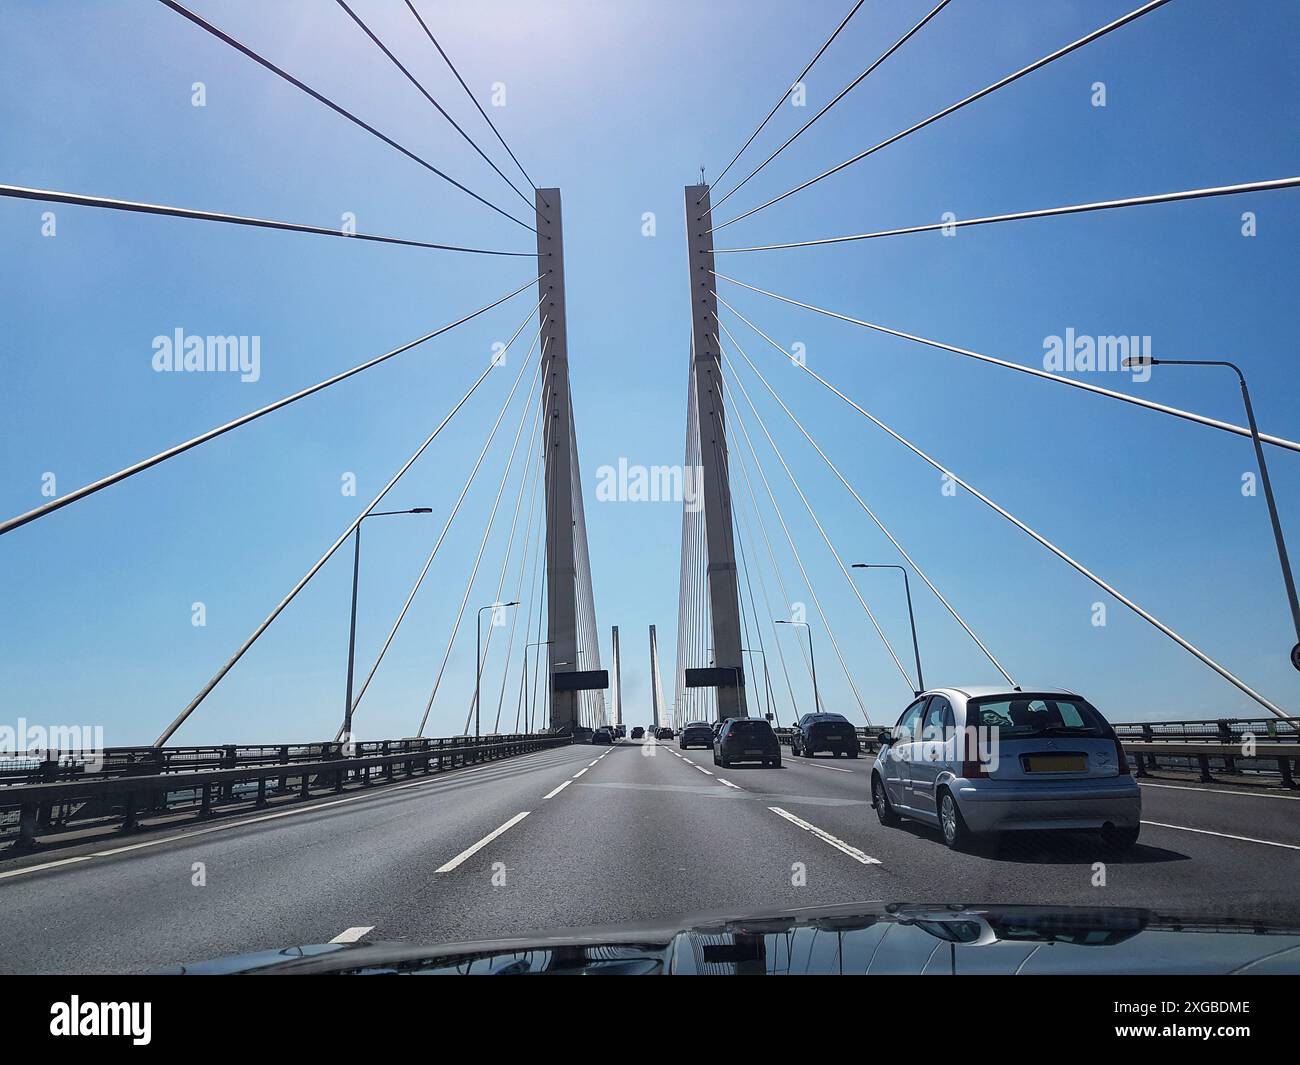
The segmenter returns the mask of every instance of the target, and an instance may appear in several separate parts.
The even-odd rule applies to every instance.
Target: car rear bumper
[[[956,781],[953,788],[963,818],[970,829],[976,832],[1054,829],[1097,829],[1109,824],[1119,828],[1137,828],[1141,817],[1141,793],[1139,785],[1130,776],[1095,783],[1078,781],[1030,785],[998,785],[980,781]]]
[[[756,754],[747,752],[755,749],[733,748],[722,747],[721,752],[721,757],[732,763],[772,761],[780,760],[781,756],[780,748],[768,749]]]

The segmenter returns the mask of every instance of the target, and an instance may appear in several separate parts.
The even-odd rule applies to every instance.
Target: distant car
[[[842,755],[856,759],[860,751],[860,744],[855,727],[843,715],[832,713],[809,713],[800,718],[791,732],[791,754],[796,757],[812,757],[819,751],[830,751],[836,759]]]
[[[978,834],[1025,830],[1098,830],[1106,844],[1116,849],[1130,848],[1140,836],[1141,790],[1132,776],[1122,746],[1113,729],[1097,709],[1076,693],[1061,691],[1022,692],[1003,688],[939,688],[922,694],[903,713],[894,729],[880,733],[881,749],[872,768],[871,800],[882,825],[893,826],[904,816],[939,827],[949,848],[962,849]]]
[[[655,739],[670,739],[674,738],[674,732],[671,727],[661,726],[655,730]]]
[[[614,733],[616,738],[625,738],[627,734],[626,726],[620,723],[614,726]]]
[[[609,726],[602,726],[595,729],[592,734],[590,742],[593,744],[602,744],[609,745],[613,743],[615,738],[613,728]]]
[[[712,725],[708,722],[698,721],[685,724],[679,735],[679,748],[683,750],[695,746],[712,749],[714,736]]]
[[[756,761],[765,766],[782,767],[780,744],[769,722],[762,718],[728,718],[721,722],[713,742],[714,764],[727,768],[737,762]]]
[[[631,737],[633,739],[643,739],[645,735],[645,729],[639,725],[632,728]]]
[[[575,726],[571,732],[573,743],[590,743],[593,735],[593,730],[585,726]]]

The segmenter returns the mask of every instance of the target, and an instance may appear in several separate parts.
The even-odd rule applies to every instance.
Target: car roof
[[[992,696],[1003,696],[1014,698],[1026,693],[1039,694],[1077,695],[1077,693],[1065,688],[1053,687],[1024,687],[1016,688],[1008,686],[986,685],[966,685],[960,687],[930,688],[920,695],[940,694],[955,695],[964,699],[986,698]]]

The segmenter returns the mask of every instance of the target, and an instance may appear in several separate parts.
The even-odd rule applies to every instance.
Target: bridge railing
[[[305,799],[324,792],[340,792],[350,787],[366,787],[570,744],[571,737],[542,734],[503,734],[484,737],[451,737],[374,741],[349,745],[332,742],[310,744],[175,748],[111,748],[101,752],[42,752],[26,766],[10,766],[13,775],[0,789],[0,838],[11,837],[15,849],[31,849],[38,835],[111,828],[130,833],[140,827],[141,819],[187,812],[206,819],[224,808],[269,806],[273,800]]]
[[[1296,722],[1274,718],[1227,718],[1177,721],[1112,722],[1115,732],[1133,763],[1135,775],[1141,777],[1160,769],[1197,773],[1200,782],[1214,782],[1216,772],[1230,775],[1257,776],[1295,789],[1300,768],[1300,730]],[[869,725],[855,729],[864,750],[873,753],[878,749],[878,734],[893,727]],[[791,745],[791,728],[774,729],[782,745]]]

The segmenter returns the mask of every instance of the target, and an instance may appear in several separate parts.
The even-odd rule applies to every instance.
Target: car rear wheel
[[[1136,844],[1140,833],[1140,825],[1127,828],[1118,828],[1114,826],[1105,826],[1101,831],[1103,843],[1112,850],[1121,851],[1127,850]]]
[[[859,753],[856,751],[852,751],[847,755],[851,759],[856,759],[859,757]]]
[[[775,768],[782,768],[782,759],[779,757],[773,761],[772,766]]]
[[[871,788],[873,805],[876,811],[880,824],[885,827],[895,827],[900,823],[900,819],[890,804],[882,782],[879,776],[873,775]]]
[[[954,798],[950,791],[945,790],[940,793],[939,806],[940,824],[945,844],[951,849],[960,851],[969,847],[971,840],[971,834],[964,821]]]

